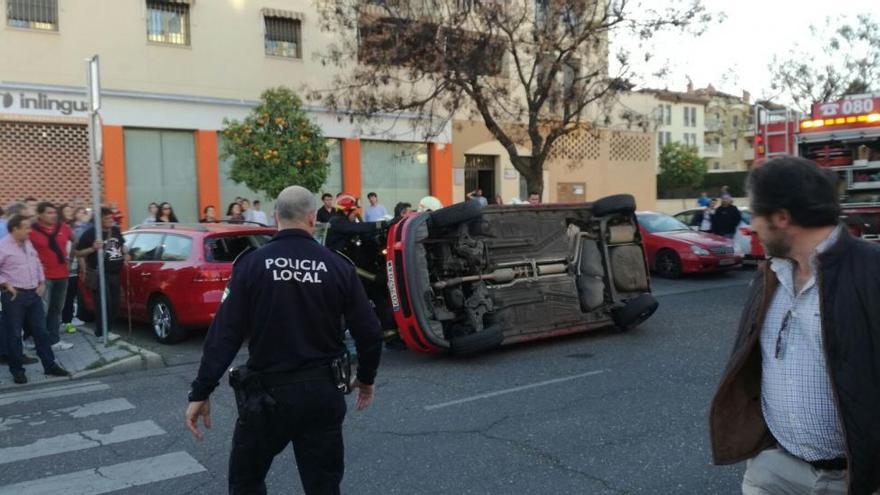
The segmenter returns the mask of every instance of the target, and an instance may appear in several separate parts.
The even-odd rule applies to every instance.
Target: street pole
[[[101,161],[102,152],[101,137],[101,127],[98,112],[101,106],[100,87],[99,58],[97,54],[86,60],[86,69],[87,91],[89,108],[88,115],[89,155],[91,178],[93,221],[95,232],[95,240],[99,243],[103,241],[103,218],[101,214],[101,189],[98,177],[98,168]],[[100,311],[101,321],[104,327],[102,335],[103,344],[106,348],[109,341],[109,332],[110,324],[107,320],[107,293],[104,258],[104,245],[96,252],[98,272],[98,292],[100,296],[97,300],[100,306],[97,310]]]

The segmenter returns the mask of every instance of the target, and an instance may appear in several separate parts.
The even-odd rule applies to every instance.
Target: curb
[[[166,366],[165,362],[159,354],[138,347],[121,340],[115,342],[116,345],[124,345],[136,354],[113,362],[99,368],[75,373],[71,376],[70,380],[74,380],[82,378],[90,378],[121,374],[133,371],[161,368]]]

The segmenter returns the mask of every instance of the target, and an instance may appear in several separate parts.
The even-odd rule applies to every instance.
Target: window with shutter
[[[58,31],[58,15],[57,0],[7,0],[7,22],[9,26],[22,28]]]

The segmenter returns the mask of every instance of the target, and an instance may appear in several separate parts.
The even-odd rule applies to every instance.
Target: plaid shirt
[[[846,456],[844,434],[831,383],[824,351],[819,300],[819,290],[814,274],[801,289],[799,293],[795,293],[794,282],[795,265],[790,259],[772,258],[770,264],[780,283],[768,310],[761,335],[762,366],[761,395],[763,415],[771,432],[783,448],[797,457],[809,461],[833,459]],[[816,254],[822,252],[835,242],[841,233],[839,226],[819,245],[810,260],[813,274],[817,273]]]

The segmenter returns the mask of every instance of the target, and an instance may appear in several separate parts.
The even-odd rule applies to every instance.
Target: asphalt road
[[[343,487],[345,493],[564,493],[737,494],[743,466],[711,467],[707,434],[708,404],[728,354],[750,271],[675,281],[654,281],[661,307],[640,329],[625,334],[607,331],[518,346],[467,359],[424,356],[405,351],[386,351],[380,371],[376,403],[366,413],[350,410],[346,422],[347,469]],[[41,488],[76,493],[76,487],[87,487],[82,493],[223,493],[234,411],[230,390],[223,385],[212,399],[214,426],[203,443],[196,443],[182,425],[185,394],[201,353],[198,337],[172,348],[151,344],[147,328],[134,328],[135,343],[161,351],[170,367],[76,383],[60,389],[35,388],[0,397],[0,493],[32,493]],[[290,448],[276,460],[268,480],[270,493],[298,493],[300,488]]]

